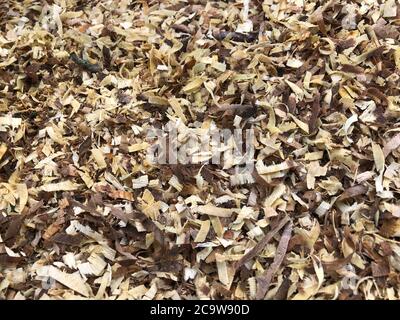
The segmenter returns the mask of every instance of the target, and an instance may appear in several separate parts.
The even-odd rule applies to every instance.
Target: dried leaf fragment
[[[384,157],[387,157],[392,151],[397,149],[400,145],[400,133],[399,133],[394,136],[385,144],[383,149]]]
[[[292,229],[292,224],[290,221],[286,226],[283,232],[280,240],[278,246],[273,262],[269,268],[261,276],[257,277],[257,284],[258,282],[256,297],[257,300],[263,299],[268,290],[272,280],[273,275],[276,273],[279,267],[282,263],[286,254],[289,241],[291,237]]]
[[[269,232],[259,241],[255,247],[254,247],[247,253],[236,263],[235,268],[236,269],[240,268],[241,266],[249,261],[261,252],[264,248],[273,238],[279,231],[281,229],[285,226],[290,219],[290,218],[286,216],[281,220],[280,220],[276,227]]]

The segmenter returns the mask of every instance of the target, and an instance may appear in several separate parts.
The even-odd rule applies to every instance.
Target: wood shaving
[[[282,299],[295,300],[400,299],[399,283],[400,261],[400,123],[400,6],[398,1],[243,0],[221,1],[183,0],[143,1],[3,0],[0,17],[0,299],[36,300],[45,299],[188,299]]]

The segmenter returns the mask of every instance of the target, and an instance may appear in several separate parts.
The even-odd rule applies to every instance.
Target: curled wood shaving
[[[208,204],[203,206],[199,206],[193,210],[195,210],[197,212],[202,214],[206,214],[211,216],[224,217],[229,217],[234,213],[240,211],[237,209],[229,209],[217,207],[210,204]]]

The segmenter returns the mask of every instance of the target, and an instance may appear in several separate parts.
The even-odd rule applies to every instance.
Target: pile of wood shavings
[[[397,196],[400,185],[400,128],[396,120],[400,115],[399,69],[400,65],[400,5],[394,0],[325,1],[311,0],[239,0],[235,1],[173,0],[154,1],[10,0],[0,6],[0,299],[399,299],[400,260],[400,203]],[[169,121],[179,121],[182,131],[190,127],[246,128],[250,122],[255,130],[256,168],[251,181],[232,183],[228,165],[152,165],[146,161],[145,129],[163,126]]]

